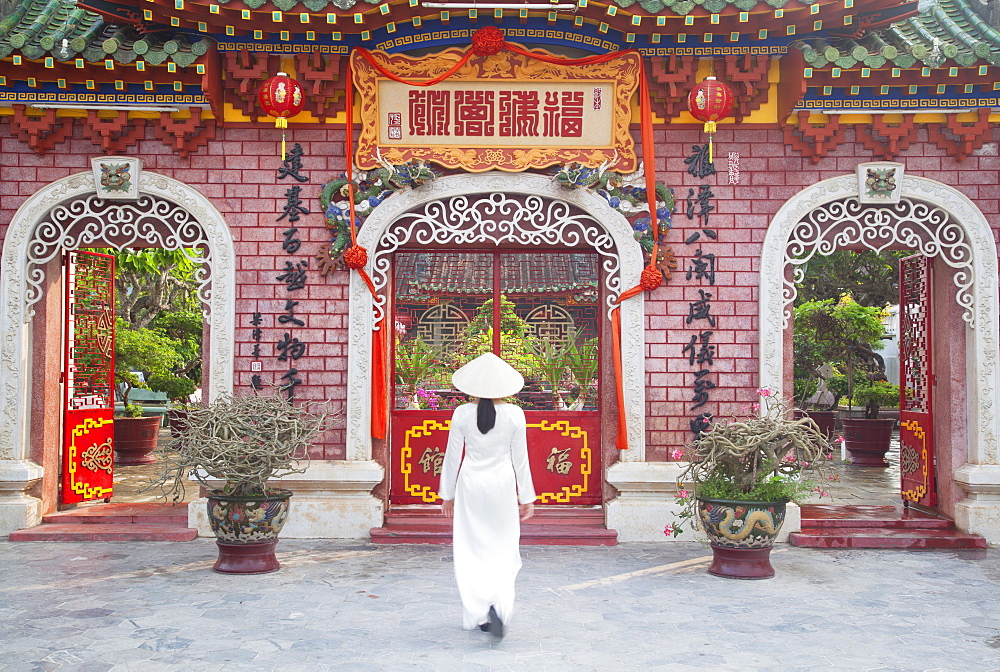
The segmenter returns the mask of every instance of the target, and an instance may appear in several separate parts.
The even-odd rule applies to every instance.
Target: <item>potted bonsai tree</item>
[[[716,421],[686,448],[689,464],[678,479],[678,504],[682,505],[681,522],[666,527],[665,533],[677,536],[688,522],[706,532],[713,550],[713,560],[708,573],[728,578],[755,579],[771,578],[775,573],[769,561],[770,551],[784,521],[787,502],[803,502],[816,488],[815,483],[801,479],[806,472],[821,474],[823,457],[830,449],[828,441],[814,421],[807,417],[795,418],[790,404],[779,399],[767,388],[757,389],[760,415]]]
[[[191,476],[207,489],[209,523],[216,535],[219,554],[214,570],[222,573],[249,574],[273,572],[281,567],[274,553],[278,535],[287,518],[292,491],[271,485],[270,481],[295,473],[303,473],[308,466],[309,450],[334,415],[327,404],[312,403],[294,406],[275,392],[259,396],[226,396],[209,403],[189,408],[185,425],[159,453],[163,467],[159,477],[150,487],[159,487],[164,495],[178,502],[183,493],[184,478]]]
[[[890,466],[885,456],[890,447],[892,434],[895,424],[895,419],[880,417],[881,406],[898,406],[900,399],[900,387],[883,380],[873,380],[863,386],[854,388],[852,402],[865,404],[865,418],[847,418],[843,419],[844,433],[844,445],[851,458],[852,464],[863,466]]]
[[[835,410],[843,393],[853,393],[854,379],[884,378],[885,368],[884,360],[875,350],[886,337],[886,331],[881,319],[881,308],[861,306],[846,294],[838,300],[831,299],[807,301],[796,307],[794,313],[794,366],[796,401],[803,413],[812,417],[830,437],[833,433]],[[818,399],[815,404],[809,401],[820,388],[824,389],[826,400]],[[846,390],[837,384],[838,380],[847,382]]]
[[[183,360],[177,349],[177,341],[157,331],[145,328],[132,329],[119,317],[116,321],[115,342],[115,377],[116,391],[122,401],[123,409],[114,419],[114,445],[117,463],[123,465],[141,465],[155,461],[153,454],[157,444],[162,415],[148,415],[142,406],[131,402],[132,391],[137,388],[158,391],[189,389],[188,395],[194,388],[194,382],[173,374],[174,368],[182,364]]]

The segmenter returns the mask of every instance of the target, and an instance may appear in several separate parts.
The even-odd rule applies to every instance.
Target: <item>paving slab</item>
[[[210,539],[191,542],[0,543],[0,629],[0,670],[210,671],[421,670],[554,670],[725,670],[758,671],[919,670],[1000,671],[1000,549],[966,552],[819,550],[780,546],[771,557],[778,576],[767,581],[735,581],[708,576],[709,549],[698,543],[624,544],[614,547],[523,547],[516,611],[506,640],[494,644],[484,633],[461,631],[461,613],[448,546],[376,546],[358,541],[290,540],[279,543],[280,572],[257,576],[227,576],[210,571],[217,549]]]

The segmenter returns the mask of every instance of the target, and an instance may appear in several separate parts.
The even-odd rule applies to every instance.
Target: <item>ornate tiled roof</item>
[[[862,36],[817,38],[794,43],[803,60],[803,78],[806,88],[797,107],[808,109],[902,109],[971,109],[996,106],[1000,95],[996,66],[1000,65],[1000,34],[968,0],[940,0],[923,12]]]
[[[432,252],[400,255],[396,263],[396,275],[402,281],[396,292],[403,296],[429,296],[441,294],[492,294],[493,272],[491,262],[472,261],[467,253]],[[539,294],[572,294],[597,288],[599,274],[598,263],[593,255],[570,253],[557,253],[540,256],[534,255],[518,255],[506,258],[500,269],[502,290],[509,295]]]
[[[979,65],[1000,65],[1000,31],[989,25],[968,0],[942,0],[937,4],[917,16],[893,23],[887,29],[874,32],[857,39],[819,39],[797,42],[795,46],[801,50],[807,64],[815,68],[837,67],[848,69],[858,67],[879,68],[888,63],[899,68],[910,68],[917,64],[931,68],[955,66],[963,68]]]
[[[30,60],[38,60],[48,57],[61,62],[69,62],[82,57],[86,62],[96,63],[111,59],[120,64],[133,64],[138,58],[151,65],[159,65],[169,61],[181,67],[188,67],[208,51],[208,43],[199,36],[184,35],[169,31],[141,34],[129,26],[109,24],[98,14],[63,0],[23,0],[5,12],[0,13],[0,59],[16,54]]]

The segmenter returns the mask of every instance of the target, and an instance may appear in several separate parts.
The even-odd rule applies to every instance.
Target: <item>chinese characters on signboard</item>
[[[633,172],[638,166],[634,139],[630,131],[632,112],[630,100],[637,89],[642,65],[638,54],[627,52],[603,62],[561,67],[539,67],[537,60],[504,51],[484,61],[474,59],[444,80],[427,87],[412,86],[383,76],[371,63],[354,55],[351,63],[360,100],[361,129],[355,159],[361,169],[377,168],[381,159],[396,166],[413,160],[432,161],[445,167],[479,172],[493,169],[519,171],[575,162],[622,172]],[[416,81],[437,78],[465,55],[461,50],[448,50],[431,59],[373,52],[371,56],[390,72],[406,72],[408,79]]]
[[[416,89],[390,81],[379,81],[381,125],[379,142],[381,146],[425,142],[431,144],[493,145],[505,141],[526,147],[551,145],[556,142],[569,143],[574,146],[603,146],[612,144],[612,111],[603,105],[604,96],[614,91],[612,82],[579,84],[553,83],[542,84],[473,82],[441,84],[432,89]]]
[[[584,91],[551,91],[521,90],[503,91],[458,89],[454,91],[413,90],[409,92],[408,107],[408,135],[414,137],[434,136],[524,138],[581,138],[583,133],[584,107]],[[389,132],[390,139],[402,139],[402,114],[388,113],[388,129],[399,128]],[[594,87],[594,101],[598,106],[603,88]],[[392,122],[399,122],[398,128]]]

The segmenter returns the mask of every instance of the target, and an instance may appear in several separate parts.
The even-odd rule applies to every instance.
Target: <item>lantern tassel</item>
[[[715,121],[706,121],[704,127],[704,131],[708,134],[709,140],[708,155],[710,164],[714,164],[714,158],[713,135],[717,129],[717,125]]]
[[[285,130],[288,126],[288,122],[286,117],[276,117],[275,122],[276,128],[282,129],[281,156],[282,161],[286,160],[287,156],[286,147],[286,135]]]

